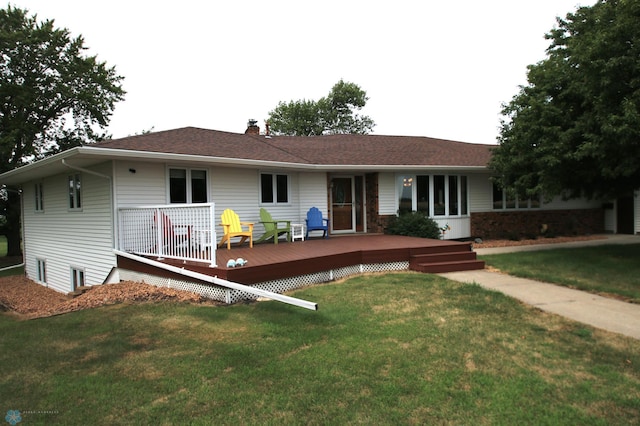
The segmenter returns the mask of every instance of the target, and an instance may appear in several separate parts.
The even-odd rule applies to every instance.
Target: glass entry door
[[[331,226],[333,232],[360,232],[364,231],[363,181],[363,176],[356,176],[354,177],[334,177],[331,181]]]

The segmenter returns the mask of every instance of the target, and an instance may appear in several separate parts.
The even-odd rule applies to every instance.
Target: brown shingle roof
[[[485,167],[490,157],[492,145],[475,144],[423,137],[368,135],[335,135],[304,137],[290,136],[272,136],[239,134],[191,127],[158,132],[102,142],[93,146],[105,148],[241,159],[317,165],[346,165],[369,166],[399,165]]]

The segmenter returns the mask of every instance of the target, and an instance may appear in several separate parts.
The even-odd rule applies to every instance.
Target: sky
[[[521,85],[526,85],[527,66],[543,60],[549,43],[544,37],[556,24],[556,17],[575,11],[578,6],[592,6],[596,0],[502,0],[396,1],[325,0],[321,2],[286,0],[183,0],[179,2],[136,0],[114,0],[97,2],[82,0],[10,0],[11,5],[38,15],[39,20],[53,19],[57,28],[67,28],[73,37],[83,36],[88,55],[95,55],[124,78],[125,100],[116,105],[107,131],[115,138],[189,126],[243,133],[249,119],[256,119],[262,130],[269,114],[281,101],[316,100],[327,95],[339,79],[359,85],[370,99],[359,114],[370,116],[376,124],[372,134],[432,137],[466,142],[494,144],[499,133],[501,105],[510,101]]]

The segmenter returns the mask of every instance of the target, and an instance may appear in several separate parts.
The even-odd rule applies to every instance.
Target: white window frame
[[[411,186],[412,211],[417,211],[418,206],[417,189],[418,176],[428,176],[429,186],[429,210],[428,215],[433,218],[466,217],[470,217],[469,204],[469,179],[467,175],[459,174],[432,173],[426,174],[418,173],[414,174],[406,173],[396,175],[396,195],[395,199],[396,207],[396,211],[400,209],[399,202],[401,188],[407,185]],[[435,215],[435,206],[436,198],[434,176],[444,176],[444,195],[445,210],[444,214]],[[449,187],[450,177],[457,177],[457,183],[458,214],[450,214],[450,204]],[[466,178],[466,194],[465,203],[467,212],[463,215],[462,211],[462,178]]]
[[[166,185],[167,191],[166,197],[170,204],[193,204],[192,172],[197,171],[201,171],[205,173],[206,197],[206,202],[209,202],[211,196],[210,183],[210,172],[208,168],[187,167],[175,166],[168,166],[166,175],[167,179]],[[186,179],[186,203],[174,202],[171,199],[171,170],[181,170],[185,171]]]
[[[259,203],[262,206],[285,206],[291,204],[291,175],[287,173],[277,172],[264,172],[260,171],[258,177],[258,181]],[[263,199],[262,182],[262,177],[269,174],[272,178],[272,187],[273,201],[269,202],[265,202]],[[286,185],[286,194],[287,200],[283,202],[278,200],[278,176],[285,176],[287,180]]]
[[[74,174],[68,175],[68,189],[67,187],[68,195],[68,210],[73,211],[82,211],[82,177],[80,173],[76,173]]]
[[[37,282],[41,283],[46,285],[47,283],[46,262],[46,259],[40,258],[36,258],[36,270],[37,276],[36,278]]]
[[[35,196],[34,205],[34,211],[38,213],[40,213],[44,212],[44,199],[43,182],[37,182],[34,186],[34,198]]]
[[[73,266],[71,266],[70,271],[70,280],[71,290],[74,291],[79,287],[86,285],[86,271],[84,268]]]
[[[492,183],[492,207],[494,211],[502,211],[525,210],[537,210],[541,209],[543,205],[543,201],[542,196],[539,196],[537,205],[532,205],[532,197],[525,200],[520,200],[516,195],[513,201],[513,208],[508,205],[507,195],[507,191],[498,187],[502,195],[502,200],[501,207],[497,208],[495,207],[495,203],[493,199],[493,195],[495,191],[496,183]]]

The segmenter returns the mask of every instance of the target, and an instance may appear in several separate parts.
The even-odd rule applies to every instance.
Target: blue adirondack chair
[[[328,231],[329,223],[329,219],[323,218],[322,213],[318,208],[312,206],[307,213],[306,222],[306,240],[308,237],[310,231],[323,231],[323,237],[328,239],[329,235]]]

